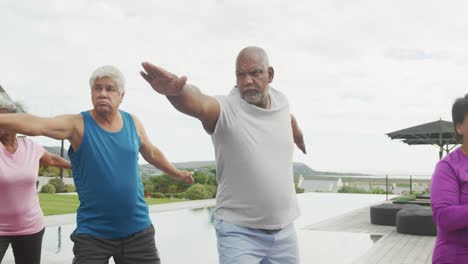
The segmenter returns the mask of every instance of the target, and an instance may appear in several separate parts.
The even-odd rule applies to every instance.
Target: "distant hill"
[[[294,177],[297,178],[300,174],[305,178],[311,179],[312,178],[319,178],[329,176],[368,176],[367,174],[353,173],[326,172],[314,170],[307,165],[303,163],[293,162],[293,169]],[[215,161],[191,161],[189,162],[173,163],[174,166],[179,169],[185,169],[194,170],[207,171],[212,168],[215,168]],[[159,175],[164,174],[160,170],[149,164],[141,164],[140,169],[141,173],[145,175]],[[60,156],[60,147],[56,147],[44,146],[45,149],[50,152],[56,154]],[[64,152],[65,159],[69,160],[66,148]]]
[[[307,164],[295,162],[293,165],[293,172],[295,177],[301,175],[306,178],[311,177],[315,178],[316,177],[326,176],[339,175],[363,175],[365,174],[349,173],[325,172],[318,171],[311,169]],[[192,162],[173,163],[174,166],[179,169],[191,169],[191,170],[195,169],[203,171],[208,170],[215,167],[215,161],[190,161]],[[149,164],[144,164],[139,166],[142,174],[149,175],[160,175],[163,173],[157,169],[153,166]]]
[[[293,170],[294,176],[300,176],[298,175],[306,176],[310,176],[318,174],[319,172],[312,169],[310,167],[303,163],[299,163],[295,162],[294,164],[293,162]]]
[[[212,161],[189,161],[191,162],[172,163],[176,168],[181,169],[188,169],[195,170],[193,169],[202,170],[208,170],[209,167],[214,167],[216,162]],[[147,175],[159,175],[163,174],[163,172],[153,166],[149,164],[141,164],[140,167],[141,173]]]

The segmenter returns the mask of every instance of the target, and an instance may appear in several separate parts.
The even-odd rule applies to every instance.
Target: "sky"
[[[1,0],[0,5],[0,83],[12,98],[25,104],[30,113],[42,116],[53,116],[80,112],[92,108],[88,81],[93,69],[109,63],[121,69],[126,78],[126,93],[121,108],[136,115],[143,123],[152,142],[162,150],[171,162],[214,160],[214,153],[210,137],[204,132],[199,121],[176,111],[163,96],[156,93],[139,75],[141,62],[149,61],[179,75],[188,76],[188,82],[197,86],[205,93],[211,95],[226,95],[235,85],[235,59],[238,52],[246,46],[259,46],[265,49],[275,70],[275,77],[271,85],[285,93],[290,101],[291,109],[304,133],[308,154],[295,150],[294,159],[320,171],[413,175],[421,174],[430,175],[438,159],[438,148],[434,146],[410,146],[386,137],[386,133],[440,119],[451,121],[451,106],[455,98],[463,96],[467,92],[468,76],[468,21],[466,17],[467,1],[396,0],[381,1],[337,0],[318,1],[314,0],[281,1],[235,0],[172,1],[126,0],[99,1]],[[60,142],[38,136],[37,141],[45,145],[58,146]]]

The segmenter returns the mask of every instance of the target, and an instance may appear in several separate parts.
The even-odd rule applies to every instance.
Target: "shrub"
[[[173,184],[169,185],[169,186],[167,190],[169,193],[176,193],[178,190],[178,186],[174,184]]]
[[[416,195],[402,195],[404,196],[400,196],[395,199],[395,201],[402,202],[404,202],[411,201],[416,199]]]
[[[164,196],[162,197],[169,199],[173,197],[173,194],[171,193],[166,193],[162,195]]]
[[[60,169],[56,167],[48,166],[40,166],[38,174],[41,176],[60,176]]]
[[[196,184],[192,186],[186,191],[186,198],[192,200],[208,199],[211,198],[211,194],[203,185],[199,184]]]
[[[65,192],[65,185],[62,180],[58,177],[54,177],[56,178],[50,179],[48,183],[53,185],[54,186],[57,193],[61,193]]]
[[[193,173],[193,177],[196,183],[202,184],[206,184],[208,179],[207,175],[202,172],[196,171]]]
[[[340,193],[367,193],[367,191],[361,188],[360,188],[353,186],[343,186],[337,191]]]
[[[386,194],[386,191],[381,188],[377,187],[376,188],[372,188],[370,192],[373,194]],[[391,193],[390,191],[389,193]]]
[[[214,175],[209,175],[207,180],[207,184],[216,186],[218,185],[217,183],[216,176]]]
[[[76,190],[75,186],[72,184],[65,184],[64,187],[64,192],[69,193],[75,192]]]
[[[151,197],[154,198],[163,198],[163,194],[160,192],[153,192],[152,194],[151,192]]]
[[[160,193],[174,192],[173,190],[169,190],[170,186],[173,185],[177,186],[177,192],[180,192],[188,190],[187,189],[190,185],[186,183],[179,181],[174,180],[169,176],[166,174],[162,174],[164,175],[149,178],[148,180],[152,183],[153,187],[152,191],[150,192],[162,192]]]
[[[424,191],[423,191],[421,195],[428,194],[430,194],[430,188],[428,187],[426,187]]]
[[[205,184],[206,185],[203,185],[207,191],[211,194],[210,198],[215,198],[216,196],[217,190],[217,186]]]
[[[400,192],[400,195],[404,195],[405,196],[410,195],[410,194],[409,190],[404,190]]]
[[[64,172],[64,177],[72,177],[73,175],[72,174],[72,170],[70,169],[65,169]]]
[[[54,185],[50,184],[45,184],[47,185],[43,185],[40,192],[43,193],[48,193],[52,194],[56,193],[56,189],[55,189]]]
[[[386,193],[384,189],[380,188],[381,187],[372,188],[369,190],[362,189],[355,186],[343,186],[337,191],[340,193],[361,193],[380,194],[384,194]],[[391,194],[392,192],[390,191],[387,193]]]
[[[174,193],[173,197],[176,198],[181,199],[185,199],[185,193],[181,192],[183,193]]]
[[[297,193],[304,193],[305,189],[304,191],[304,188],[299,187],[297,183],[294,183],[295,187],[296,194]]]
[[[143,182],[143,186],[144,192],[145,197],[150,196],[154,189],[154,186],[152,182],[148,180],[144,180]]]

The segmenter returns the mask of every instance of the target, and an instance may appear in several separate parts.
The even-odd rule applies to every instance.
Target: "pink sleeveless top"
[[[36,183],[38,176],[39,161],[45,152],[44,148],[40,145],[27,138],[18,138],[18,147],[15,153],[11,154],[5,149],[4,145],[0,143],[0,236],[25,235],[33,234],[42,230],[45,226],[42,211],[39,205],[39,201],[36,189]]]

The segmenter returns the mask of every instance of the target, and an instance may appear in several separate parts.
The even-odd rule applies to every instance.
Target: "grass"
[[[52,194],[38,193],[39,197],[40,205],[43,211],[44,215],[55,215],[71,213],[75,213],[79,205],[78,195],[62,195]],[[150,205],[179,202],[186,200],[178,199],[163,199],[149,198],[145,198],[146,202]]]
[[[176,199],[156,198],[145,198],[145,199],[149,206],[150,205],[155,205],[159,204],[172,203],[176,202],[187,201],[183,199]]]
[[[410,195],[402,195],[396,198],[395,201],[400,202],[405,202],[412,201],[416,200],[416,195],[414,194]]]
[[[410,188],[410,184],[408,183],[396,183],[396,186],[402,188]]]

